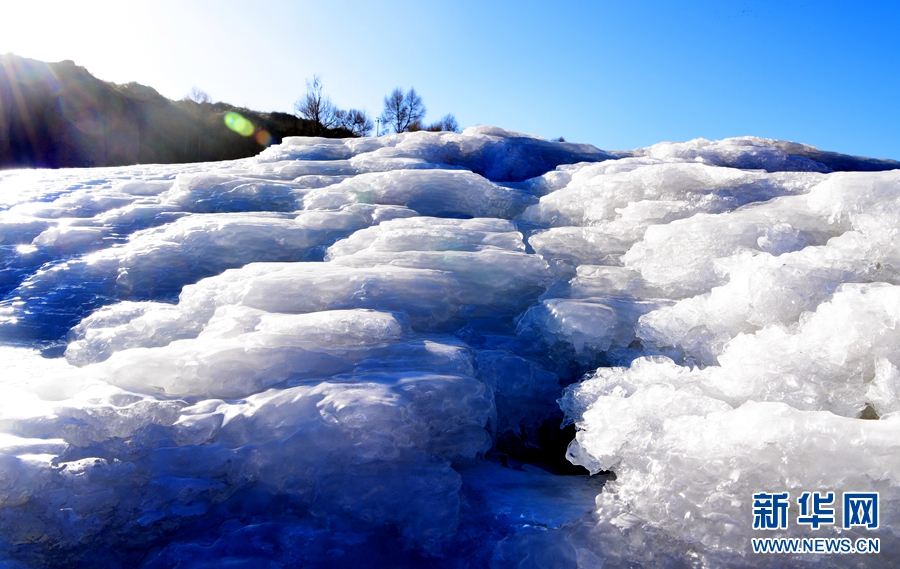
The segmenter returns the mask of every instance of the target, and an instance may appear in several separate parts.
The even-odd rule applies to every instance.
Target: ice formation
[[[461,134],[424,132],[351,140],[291,138],[251,159],[208,164],[0,173],[0,358],[0,566],[5,567],[674,567],[893,566],[900,557],[900,182],[900,164],[839,155],[792,143],[752,138],[668,143],[622,153],[479,126]],[[827,526],[814,537],[879,537],[878,555],[765,555],[752,553],[754,492],[880,492],[878,530]],[[779,535],[810,537],[808,528],[792,526]],[[572,475],[563,457],[587,470]]]

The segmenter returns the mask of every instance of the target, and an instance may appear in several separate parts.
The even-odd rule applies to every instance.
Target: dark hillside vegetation
[[[265,145],[278,142],[285,136],[311,136],[317,131],[313,122],[285,113],[262,113],[222,103],[197,102],[188,99],[176,101],[165,98],[152,88],[136,83],[120,85],[100,80],[71,61],[48,63],[8,54],[0,56],[0,168],[114,166],[147,163],[182,163],[243,158],[258,154]],[[253,124],[253,133],[246,136],[227,128],[224,118],[228,112],[237,112]],[[353,136],[345,128],[326,129],[320,136],[333,137]]]

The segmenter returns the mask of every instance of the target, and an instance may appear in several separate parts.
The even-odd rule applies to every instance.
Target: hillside
[[[236,111],[254,124],[256,134],[265,131],[276,144],[284,137],[312,135],[312,122],[284,113],[262,113],[221,103],[198,103],[188,100],[175,101],[165,98],[152,88],[136,83],[120,85],[100,80],[72,61],[49,63],[6,54],[0,56],[0,168],[115,166],[154,163],[182,163],[242,158],[257,155],[263,148],[269,137],[243,136],[229,129],[223,119],[226,113]],[[343,129],[327,131],[327,137],[345,137],[351,134]]]

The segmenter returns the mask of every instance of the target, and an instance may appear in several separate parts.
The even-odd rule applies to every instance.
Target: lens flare
[[[224,115],[224,121],[227,127],[245,137],[253,135],[255,129],[252,123],[237,112],[229,112]]]
[[[255,137],[257,142],[262,146],[267,147],[271,144],[272,140],[272,136],[268,131],[264,130],[259,130],[261,131],[257,132]]]

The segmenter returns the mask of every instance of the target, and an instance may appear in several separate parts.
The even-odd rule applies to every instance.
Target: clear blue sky
[[[776,1],[599,1],[595,2],[467,1],[265,1],[41,2],[4,2],[0,50],[47,61],[71,59],[104,80],[148,84],[170,98],[182,98],[194,84],[216,99],[264,111],[292,111],[294,102],[305,90],[305,80],[319,73],[327,92],[338,106],[362,108],[379,115],[383,98],[393,87],[415,87],[427,105],[429,122],[453,112],[462,127],[485,124],[612,149],[632,148],[657,142],[748,135],[792,140],[847,153],[900,160],[900,1],[846,2]]]

